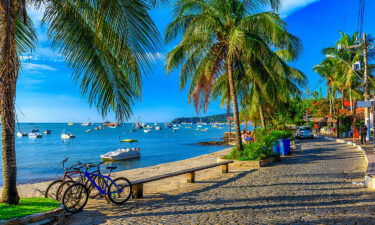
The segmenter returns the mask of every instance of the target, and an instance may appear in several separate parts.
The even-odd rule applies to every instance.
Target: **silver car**
[[[304,127],[299,127],[297,130],[295,135],[296,139],[308,138],[312,139],[314,138],[314,134],[312,129],[311,128],[307,126],[302,126]]]

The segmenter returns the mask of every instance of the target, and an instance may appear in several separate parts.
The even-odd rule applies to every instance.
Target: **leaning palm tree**
[[[52,43],[52,47],[64,57],[65,61],[73,71],[73,78],[75,82],[80,84],[81,93],[88,98],[89,103],[97,107],[103,117],[111,111],[115,113],[117,120],[121,121],[129,117],[132,113],[131,109],[134,99],[140,96],[141,92],[142,73],[149,71],[156,54],[159,34],[148,13],[149,6],[143,0],[109,0],[105,1],[97,0],[30,0],[27,2],[36,7],[44,6],[45,10],[43,20],[48,26],[48,33]],[[20,66],[19,56],[34,47],[36,39],[32,24],[28,18],[25,0],[0,0],[0,61],[1,65],[0,76],[0,99],[2,126],[2,145],[4,186],[1,201],[11,204],[17,204],[19,200],[16,185],[16,160],[14,139],[15,129],[15,117],[14,106],[17,77]]]
[[[263,54],[263,52],[268,52],[269,48],[267,41],[278,40],[274,43],[277,48],[285,44],[285,39],[289,38],[285,33],[284,25],[277,14],[271,12],[259,13],[259,5],[271,2],[275,8],[280,5],[280,1],[252,0],[243,1],[237,0],[179,0],[174,4],[175,12],[175,16],[174,21],[170,23],[166,31],[165,38],[167,43],[183,35],[181,42],[172,50],[167,54],[166,67],[167,73],[173,69],[181,67],[180,78],[180,85],[183,89],[190,80],[189,100],[194,101],[197,111],[202,108],[206,110],[208,105],[214,84],[217,79],[222,76],[227,76],[234,117],[236,140],[236,146],[239,151],[243,150],[240,134],[239,109],[234,76],[236,66],[241,59],[243,55],[254,54]]]

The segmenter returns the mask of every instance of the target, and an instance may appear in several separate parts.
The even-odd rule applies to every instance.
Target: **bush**
[[[272,131],[262,128],[254,130],[254,136],[255,142],[251,142],[243,146],[244,150],[241,152],[234,148],[228,155],[223,158],[228,159],[233,159],[247,161],[256,161],[266,159],[272,157],[276,157],[273,151],[273,146],[277,141],[278,139],[282,139],[293,138],[293,135],[289,131],[285,131],[277,130]]]

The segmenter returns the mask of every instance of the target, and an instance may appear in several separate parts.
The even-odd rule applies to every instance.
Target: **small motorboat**
[[[148,133],[152,131],[148,129],[146,129],[145,128],[144,133]]]
[[[120,141],[121,143],[126,142],[130,143],[137,142],[138,142],[138,140],[132,139],[124,139]]]
[[[30,131],[32,132],[30,133],[39,133],[39,129],[34,129]]]
[[[155,130],[161,130],[162,129],[161,126],[157,126],[156,125]]]
[[[51,134],[51,130],[46,130],[42,133],[47,134]]]
[[[119,149],[115,151],[106,153],[107,154],[101,155],[101,159],[107,161],[116,161],[129,159],[134,158],[139,158],[140,156],[140,149],[138,148],[129,148],[125,149]]]
[[[43,137],[41,133],[37,132],[32,132],[28,134],[29,138],[42,138]]]
[[[131,128],[130,133],[136,132],[138,130],[136,129],[132,129]]]
[[[91,126],[93,124],[90,122],[85,122],[81,123],[81,126]]]
[[[62,133],[61,135],[61,139],[66,139],[75,138],[76,136],[74,134],[70,133]]]
[[[29,135],[25,132],[18,132],[16,133],[17,137],[24,137]]]
[[[104,128],[105,127],[98,125],[100,126],[98,126],[93,129],[98,130],[103,130]]]
[[[89,129],[84,132],[90,133],[88,132],[92,132],[92,130],[90,129]]]
[[[68,122],[67,125],[69,126],[73,126],[75,124],[72,122]]]

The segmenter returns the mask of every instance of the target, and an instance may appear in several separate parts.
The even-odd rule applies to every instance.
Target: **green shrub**
[[[260,128],[255,130],[253,134],[256,142],[251,142],[243,146],[244,150],[240,152],[235,148],[226,156],[223,158],[228,159],[233,159],[247,161],[256,161],[266,159],[272,157],[276,157],[273,151],[273,145],[278,141],[276,140],[281,139],[294,138],[290,131],[274,130],[273,131],[264,128]]]

